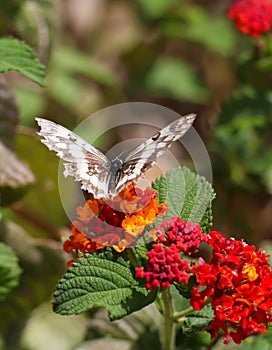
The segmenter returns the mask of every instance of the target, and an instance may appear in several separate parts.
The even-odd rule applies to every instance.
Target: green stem
[[[156,298],[155,301],[156,306],[158,310],[163,317],[164,314],[164,305],[162,300],[160,296],[160,293],[158,293]]]
[[[173,316],[173,317],[176,322],[181,323],[182,319],[189,314],[194,311],[196,311],[191,307],[188,308],[184,310],[179,312],[175,312]]]
[[[171,292],[170,293],[170,288],[167,288],[161,291],[162,299],[164,306],[164,324],[162,329],[161,330],[161,336],[162,350],[174,350],[175,346],[175,324],[173,318],[174,309]]]
[[[137,252],[136,254],[135,248],[131,248],[127,250],[128,257],[130,261],[134,267],[137,267],[141,266],[140,262],[138,261]]]

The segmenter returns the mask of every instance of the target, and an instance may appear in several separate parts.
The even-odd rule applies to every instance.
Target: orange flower
[[[103,249],[107,246],[113,247],[117,252],[121,252],[130,247],[135,245],[137,240],[143,233],[147,225],[155,221],[157,215],[163,215],[167,212],[168,208],[166,203],[160,204],[156,198],[157,194],[154,190],[150,189],[143,190],[135,188],[133,184],[130,184],[113,199],[95,199],[89,200],[81,207],[77,207],[77,220],[72,223],[72,234],[64,244],[64,250],[69,253],[73,251],[77,257],[81,254],[88,252],[92,252]]]
[[[136,236],[141,233],[144,229],[145,226],[153,222],[155,219],[157,215],[163,215],[163,213],[167,210],[167,206],[165,203],[160,205],[158,205],[158,200],[152,198],[146,206],[138,211],[134,214],[130,216],[127,216],[122,222],[122,227],[128,232],[134,236]]]

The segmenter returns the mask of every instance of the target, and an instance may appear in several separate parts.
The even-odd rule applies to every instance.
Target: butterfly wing
[[[106,179],[109,173],[110,163],[104,154],[77,135],[64,127],[51,121],[40,118],[36,118],[36,120],[41,129],[38,135],[43,136],[42,142],[51,150],[55,151],[58,156],[63,160],[65,169],[64,173],[65,177],[69,176],[73,176],[75,180],[81,182],[81,188],[93,194],[96,198],[107,197],[108,192],[108,188]]]
[[[126,159],[125,159],[121,169],[118,175],[118,182],[116,188],[116,192],[118,192],[128,183],[136,180],[140,177],[155,164],[157,158],[161,155],[171,146],[173,142],[177,140],[187,132],[193,123],[197,115],[192,113],[184,116],[171,123],[140,145],[130,152]]]

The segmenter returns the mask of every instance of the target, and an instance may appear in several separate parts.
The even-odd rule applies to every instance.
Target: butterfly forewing
[[[65,169],[64,174],[66,176],[73,176],[76,181],[80,181],[82,184],[81,188],[91,193],[98,198],[103,197],[107,197],[107,192],[106,179],[109,171],[110,163],[104,154],[77,135],[62,126],[50,121],[36,117],[37,122],[41,129],[38,134],[43,137],[42,142],[51,150],[55,151],[59,157],[63,160]]]
[[[188,131],[196,117],[196,114],[188,114],[173,122],[155,134],[150,138],[140,145],[133,149],[123,161],[117,158],[111,162],[108,159],[104,154],[77,135],[65,128],[51,121],[39,118],[36,118],[37,122],[41,128],[39,135],[43,137],[42,142],[51,150],[55,151],[64,162],[65,169],[64,176],[73,176],[75,180],[81,182],[81,188],[91,193],[97,198],[113,197],[117,194],[129,183],[137,180],[149,169],[154,165],[158,157],[163,154],[165,150],[171,146],[173,142],[180,138]]]
[[[166,149],[170,147],[174,141],[178,140],[181,137],[187,132],[196,118],[196,114],[192,113],[181,117],[168,125],[131,151],[126,158],[120,172],[119,180],[116,187],[116,191],[118,192],[129,182],[135,181],[154,165],[158,157],[164,153]]]

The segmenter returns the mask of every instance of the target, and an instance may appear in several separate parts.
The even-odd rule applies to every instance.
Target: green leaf
[[[113,86],[116,84],[117,80],[115,73],[108,68],[99,61],[83,53],[73,49],[68,49],[63,47],[56,50],[55,49],[52,61],[56,68],[54,69],[65,71],[71,74],[79,73],[93,79],[103,85],[108,86]]]
[[[209,324],[214,318],[214,314],[211,305],[206,305],[203,309],[199,311],[195,311],[186,316],[186,317],[181,327],[184,334],[188,335],[190,334],[197,333],[207,327]]]
[[[18,285],[19,277],[21,270],[18,264],[18,260],[13,250],[8,246],[3,243],[0,243],[0,301],[4,300],[12,288]]]
[[[67,272],[57,286],[56,292],[54,293],[53,310],[57,313],[64,315],[78,314],[94,307],[103,307],[107,309],[111,320],[119,319],[153,302],[157,291],[150,292],[144,287],[140,286],[138,281],[135,278],[129,261],[119,254],[109,249],[102,251],[87,255],[77,261]]]
[[[153,182],[152,187],[154,189],[159,193],[159,198],[160,202],[167,202],[169,206],[169,211],[163,219],[166,220],[173,216],[180,216],[182,220],[188,220],[195,223],[202,224],[203,230],[209,229],[212,221],[211,204],[212,201],[215,197],[215,193],[210,183],[203,177],[196,174],[186,167],[178,167],[180,168],[172,169]]]
[[[175,5],[179,5],[181,3],[177,0],[167,0],[169,1],[161,0],[151,0],[147,1],[143,0],[139,0],[139,2],[143,10],[146,14],[152,18],[156,18],[161,17],[167,14],[171,8]]]
[[[168,57],[170,58],[161,58],[157,60],[149,71],[146,76],[146,86],[149,91],[159,96],[164,96],[172,98],[185,100],[193,102],[204,102],[208,96],[208,92],[201,83],[192,67],[188,64],[180,60]]]
[[[235,49],[236,40],[237,36],[232,24],[224,15],[220,17],[220,16],[212,14],[209,10],[205,10],[202,6],[190,4],[184,4],[177,15],[180,15],[178,19],[166,21],[161,28],[164,34],[171,38],[176,37],[199,43],[208,49],[223,55],[229,55],[233,53]]]
[[[18,72],[40,85],[40,86],[45,87],[47,84],[44,78],[45,74],[44,65],[41,64],[33,51],[28,45],[21,41],[11,37],[5,37],[0,39],[0,73],[1,73],[13,70]]]
[[[217,156],[218,162],[216,165],[217,172],[226,178],[226,176],[231,179],[232,183],[251,190],[262,182],[266,185],[268,190],[270,186],[265,175],[271,166],[271,152],[268,146],[271,135],[271,130],[272,122],[271,118],[272,108],[272,91],[245,86],[234,92],[225,105],[219,118],[219,122],[215,129],[215,136],[213,139],[213,150]]]
[[[213,213],[212,215],[212,206],[211,202],[209,206],[208,206],[206,211],[202,219],[199,224],[202,228],[202,231],[208,233],[212,226]]]

